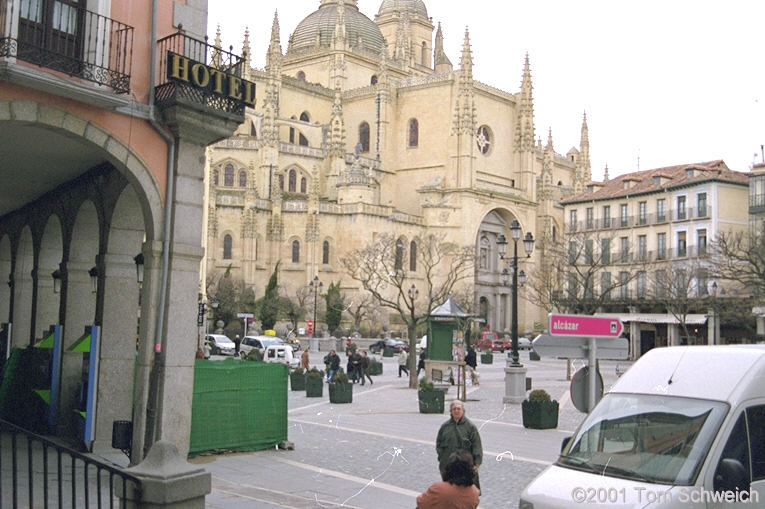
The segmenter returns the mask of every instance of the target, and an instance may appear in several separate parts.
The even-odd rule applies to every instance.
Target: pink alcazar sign
[[[549,334],[561,336],[594,337],[612,338],[619,337],[624,328],[622,322],[615,318],[589,316],[585,315],[571,315],[549,314]]]

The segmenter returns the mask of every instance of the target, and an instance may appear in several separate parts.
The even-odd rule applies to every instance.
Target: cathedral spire
[[[515,151],[532,151],[534,148],[534,141],[535,137],[534,130],[534,118],[533,107],[532,86],[529,57],[527,52],[525,59],[521,87],[515,136]]]
[[[475,134],[476,126],[476,116],[474,99],[472,65],[469,32],[466,27],[457,85],[457,98],[455,103],[454,120],[452,131],[458,134],[467,134],[471,136]]]
[[[447,56],[444,50],[444,42],[441,24],[439,21],[435,39],[434,60],[434,65],[433,67],[436,73],[444,73],[451,72],[453,69],[452,63]]]
[[[251,50],[249,38],[249,30],[246,26],[242,48],[242,56],[244,68],[243,73],[243,77],[246,79],[250,79],[251,61]]]
[[[274,17],[272,25],[271,36],[266,59],[266,70],[277,74],[281,74],[281,69],[282,53],[280,41],[280,30],[278,16],[278,11],[275,11]]]
[[[607,164],[605,167],[604,174],[604,182],[608,182],[609,180],[609,172]]]
[[[335,88],[334,99],[329,124],[330,131],[329,136],[328,151],[330,156],[344,158],[345,150],[345,138],[346,134],[344,122],[342,103],[342,93],[339,86]]]
[[[408,65],[410,56],[409,47],[410,34],[409,19],[409,15],[408,11],[404,11],[400,16],[396,33],[396,39],[394,51],[394,60],[400,61]]]
[[[217,24],[216,34],[213,45],[214,49],[212,53],[211,63],[214,67],[219,68],[221,67],[221,53],[222,49],[220,24]]]
[[[466,27],[461,58],[460,61],[460,71],[464,73],[468,73],[472,81],[472,66],[473,68],[472,54],[470,44],[470,40],[468,27]]]
[[[345,14],[345,9],[343,0],[337,0],[337,13],[333,36],[333,46],[337,49],[345,49],[347,37]]]
[[[585,183],[590,183],[592,180],[589,149],[589,140],[586,113],[584,111],[581,132],[580,151],[581,169],[582,177]]]

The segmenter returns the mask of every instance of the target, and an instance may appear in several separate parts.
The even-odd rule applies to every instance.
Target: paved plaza
[[[193,458],[191,462],[204,466],[212,475],[212,493],[206,498],[208,508],[315,508],[326,507],[414,509],[418,495],[439,478],[434,440],[439,427],[448,417],[448,403],[457,396],[453,386],[446,395],[445,414],[419,414],[416,391],[407,388],[408,380],[397,376],[396,358],[383,358],[384,374],[374,377],[374,385],[354,385],[353,404],[334,405],[329,403],[326,387],[322,398],[307,398],[304,392],[289,392],[289,441],[294,443],[295,449],[209,455]],[[534,388],[546,389],[561,405],[558,429],[552,430],[530,430],[523,428],[520,405],[504,405],[504,356],[497,354],[492,365],[479,364],[480,385],[467,387],[466,415],[480,428],[485,458],[480,469],[482,492],[480,508],[516,508],[521,491],[544,467],[556,459],[563,438],[570,435],[585,416],[570,403],[565,360],[528,361],[528,352],[521,352],[521,360],[527,368]],[[616,362],[601,362],[601,371],[606,389],[616,380]],[[320,361],[324,354],[312,353],[312,365]]]

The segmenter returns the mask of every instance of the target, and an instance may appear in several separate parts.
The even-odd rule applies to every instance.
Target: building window
[[[296,171],[293,169],[291,169],[288,174],[288,192],[292,193],[296,192]]]
[[[624,271],[619,273],[620,293],[620,298],[625,299],[629,298],[629,288],[628,290],[629,273]]]
[[[639,262],[643,262],[647,261],[647,235],[638,235],[638,250]]]
[[[412,272],[416,272],[417,268],[417,245],[415,241],[410,241],[410,249],[409,270]]]
[[[677,199],[677,219],[682,220],[686,219],[686,196],[678,196]]]
[[[637,290],[637,298],[646,298],[646,271],[640,271],[637,276],[637,284],[636,282]]]
[[[571,232],[577,231],[577,210],[570,210],[569,215],[569,231],[573,231]]]
[[[378,82],[378,76],[376,75],[372,75],[370,80],[370,84],[372,85],[376,85]]]
[[[627,227],[628,225],[628,204],[620,204],[620,226],[623,227]]]
[[[652,179],[652,184],[655,186],[659,186],[661,183],[661,177],[659,176],[653,176]]]
[[[245,171],[241,171],[239,174],[239,187],[244,188],[246,187],[247,181],[247,176]]]
[[[324,240],[322,247],[322,263],[326,265],[329,264],[330,248],[330,246],[329,241]]]
[[[664,198],[660,199],[657,199],[657,222],[664,222],[666,219],[666,202]]]
[[[591,266],[594,262],[594,250],[593,243],[594,243],[593,239],[585,239],[585,263]]]
[[[224,186],[229,187],[234,187],[234,168],[232,164],[227,164],[224,169]]]
[[[306,122],[310,122],[310,117],[308,113],[304,111],[305,112],[302,112],[299,118],[301,121]]]
[[[639,224],[641,225],[645,225],[647,221],[647,202],[643,201],[639,203]]]
[[[677,237],[677,253],[678,257],[685,257],[687,254],[687,236],[686,232],[678,232]]]
[[[607,265],[611,263],[611,238],[601,238],[601,258],[603,265]]]
[[[282,191],[284,191],[284,175],[280,173],[278,176],[279,182],[279,186]]]
[[[294,144],[295,136],[295,131],[294,127],[290,127],[289,130],[289,142],[290,144]]]
[[[306,194],[307,185],[307,181],[305,177],[302,177],[300,183],[300,191],[302,194]]]
[[[429,61],[428,63],[429,55],[429,54],[426,43],[425,41],[422,42],[421,53],[421,65],[425,66],[429,66]]]
[[[593,207],[588,207],[586,210],[586,228],[589,229],[593,229],[594,227],[594,211]]]
[[[707,217],[707,193],[699,193],[697,196],[697,217]]]
[[[213,172],[213,183],[215,186],[219,185],[219,172],[216,168]]]
[[[298,142],[299,146],[308,146],[309,144],[307,139],[302,133],[298,133]]]
[[[602,272],[601,275],[601,282],[600,289],[603,300],[607,301],[611,299],[611,272]]]
[[[706,268],[699,268],[697,271],[697,297],[704,297],[708,295],[708,272]]]
[[[655,286],[654,291],[657,298],[665,298],[667,294],[667,275],[666,270],[662,269],[655,272]]]
[[[574,241],[569,241],[568,260],[569,264],[574,265],[576,264],[577,259],[578,255],[577,250],[577,243]]]
[[[698,250],[698,255],[705,255],[707,252],[707,234],[706,229],[698,229],[697,232],[697,237],[696,241]]]
[[[301,70],[297,72],[297,79],[301,81],[305,81],[306,80],[306,76],[304,71]]]
[[[479,150],[481,154],[486,155],[490,153],[492,146],[492,135],[491,131],[488,126],[484,125],[478,128],[476,136],[476,142]]]
[[[395,257],[394,266],[395,270],[401,270],[403,266],[403,262],[404,250],[403,242],[399,239],[396,243],[395,248]]]
[[[292,243],[292,263],[299,263],[300,261],[300,244],[298,240],[294,240]]]
[[[669,282],[670,296],[672,298],[688,298],[688,290],[689,282],[687,278],[687,274],[685,269],[676,269],[674,272],[674,282]]]
[[[232,258],[232,238],[230,234],[225,234],[223,241],[223,259],[227,260]]]
[[[418,119],[410,119],[409,126],[408,147],[413,148],[418,146]]]
[[[567,288],[568,294],[568,298],[573,300],[578,297],[578,282],[576,276],[573,272],[569,272],[568,275],[568,290]]]
[[[362,152],[369,152],[370,148],[370,128],[368,122],[363,122],[359,125],[358,134],[360,147]]]
[[[611,226],[611,217],[610,206],[606,205],[608,206],[603,206],[603,228],[610,228]]]
[[[666,259],[666,233],[657,233],[657,259],[662,260]]]
[[[628,237],[620,237],[620,261],[623,263],[627,263],[629,260],[629,241]]]
[[[489,240],[484,236],[482,236],[480,242],[478,264],[479,262],[479,269],[485,270],[489,270],[489,257],[490,247]]]

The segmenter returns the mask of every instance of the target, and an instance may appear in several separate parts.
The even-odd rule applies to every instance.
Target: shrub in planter
[[[558,402],[551,399],[550,395],[544,390],[538,389],[530,392],[528,399],[522,402],[522,415],[524,427],[534,429],[549,429],[557,427],[559,406]]]
[[[383,357],[392,357],[394,356],[394,352],[392,348],[386,347],[384,347],[383,352]]]
[[[290,380],[290,386],[292,391],[301,391],[305,390],[306,386],[306,374],[303,368],[299,367],[292,371],[289,376]]]
[[[348,376],[341,370],[333,376],[333,380],[329,384],[329,399],[331,403],[339,404],[342,403],[352,403],[352,394],[353,384],[349,382]]]
[[[493,364],[493,355],[491,351],[487,351],[482,353],[480,357],[481,359],[481,363],[484,364]]]
[[[420,413],[444,413],[444,391],[441,390],[434,387],[433,383],[427,380],[424,377],[420,380],[418,392],[419,409]]]
[[[383,364],[374,357],[369,357],[368,372],[370,376],[382,375],[383,371]]]
[[[305,388],[307,397],[321,397],[323,394],[323,374],[315,368],[313,368],[307,372],[305,378]]]

